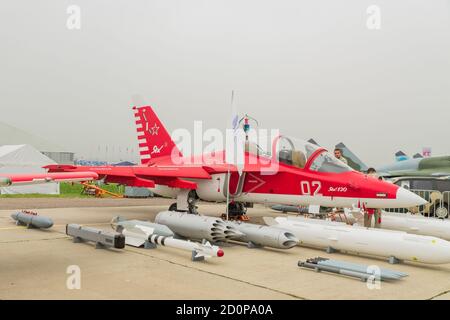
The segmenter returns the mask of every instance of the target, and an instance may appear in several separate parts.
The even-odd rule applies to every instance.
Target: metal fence
[[[385,211],[392,212],[403,213],[410,212],[414,214],[420,214],[426,217],[445,218],[449,218],[450,202],[450,191],[446,191],[442,192],[435,190],[419,190],[411,189],[409,190],[415,193],[424,199],[428,201],[428,203],[417,207],[409,208],[405,208],[385,209]]]

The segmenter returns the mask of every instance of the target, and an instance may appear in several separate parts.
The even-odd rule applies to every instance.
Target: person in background
[[[338,148],[337,147],[334,151],[334,153],[335,157],[341,161],[346,164],[348,164],[348,162],[346,158],[342,156],[342,150]]]
[[[364,226],[367,227],[371,227],[372,223],[372,218],[374,218],[374,227],[376,228],[380,228],[381,220],[381,209],[377,208],[378,209],[371,208],[367,208],[364,212]],[[380,179],[378,177],[375,169],[371,167],[372,168],[368,168],[367,173],[367,175],[376,179]]]

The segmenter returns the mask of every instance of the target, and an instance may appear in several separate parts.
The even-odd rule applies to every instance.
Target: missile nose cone
[[[224,251],[221,249],[220,248],[217,252],[217,256],[220,257],[224,256]]]
[[[428,202],[427,201],[416,194],[402,187],[399,187],[397,191],[396,197],[397,203],[403,207],[407,208],[426,204]]]
[[[40,224],[42,228],[49,228],[53,226],[53,222],[52,219],[48,218],[44,218]]]

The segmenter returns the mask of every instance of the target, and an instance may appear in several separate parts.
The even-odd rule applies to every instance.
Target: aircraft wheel
[[[195,190],[191,190],[189,193],[188,200],[187,199],[188,205],[188,212],[192,214],[198,214],[196,203],[198,202],[199,198]]]
[[[448,204],[444,203],[437,205],[434,210],[434,216],[441,219],[444,219],[448,217],[449,212],[448,208],[449,208]]]
[[[188,210],[187,212],[191,214],[198,214],[197,208],[198,207],[192,204],[190,202],[188,206]],[[177,207],[177,203],[172,203],[169,207],[169,211],[185,212],[187,211],[182,210],[178,210]]]
[[[243,203],[237,202],[233,202],[228,204],[228,212],[230,217],[235,217],[243,215],[245,215],[247,211],[246,208]]]

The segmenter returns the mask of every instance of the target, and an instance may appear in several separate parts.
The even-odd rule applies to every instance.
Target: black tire
[[[246,207],[242,204],[244,203],[237,202],[233,202],[235,203],[229,203],[228,208],[229,216],[231,217],[235,217],[243,215],[245,215],[247,210],[246,211]]]
[[[186,212],[192,214],[198,214],[196,206],[193,206],[189,205],[188,211],[180,210],[177,209],[177,203],[173,203],[169,206],[168,210],[171,211],[182,212]]]

